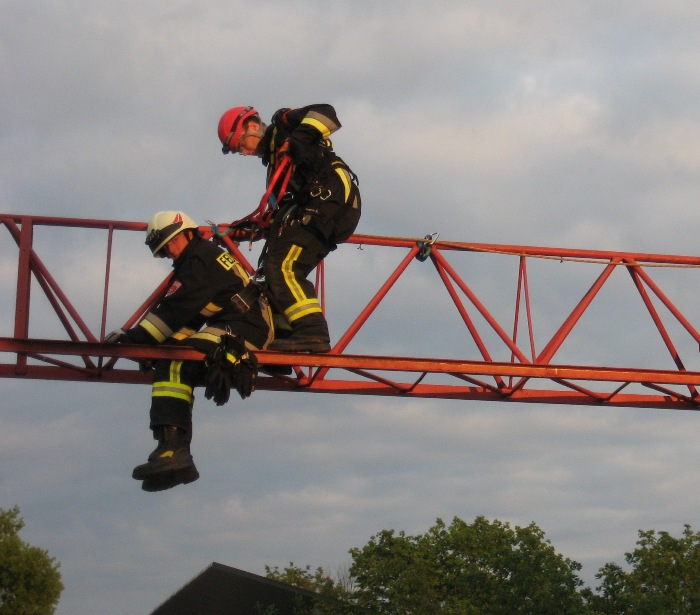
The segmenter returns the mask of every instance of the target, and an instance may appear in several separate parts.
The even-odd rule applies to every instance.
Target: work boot
[[[155,450],[148,456],[148,462],[135,467],[132,473],[132,477],[137,480],[161,479],[167,475],[178,472],[190,472],[196,469],[190,451],[189,445],[190,439],[186,431],[175,426],[169,425],[161,425],[154,428],[154,436],[158,437],[159,443]]]
[[[190,468],[184,470],[172,472],[143,480],[142,489],[148,492],[156,492],[166,490],[174,487],[180,484],[187,484],[196,481],[199,477],[199,472],[193,463]]]
[[[297,352],[326,353],[331,350],[330,341],[327,322],[321,313],[313,313],[299,319],[292,323],[292,331],[291,336],[284,338],[275,340],[269,345],[269,350],[284,352]]]

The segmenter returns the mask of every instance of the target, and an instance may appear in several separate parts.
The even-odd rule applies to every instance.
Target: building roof
[[[312,612],[312,605],[319,601],[329,604],[334,603],[347,607],[347,605],[312,592],[218,563],[213,563],[154,610],[151,615],[263,615],[268,612],[278,615],[297,615],[301,612]]]

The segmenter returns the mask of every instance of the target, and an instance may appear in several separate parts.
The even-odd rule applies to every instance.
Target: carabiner
[[[428,259],[431,253],[433,244],[436,242],[440,234],[436,232],[425,236],[425,241],[416,242],[419,248],[419,251],[416,256],[416,259],[422,262]]]

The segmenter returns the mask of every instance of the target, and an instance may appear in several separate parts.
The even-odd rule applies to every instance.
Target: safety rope
[[[230,226],[233,228],[242,226],[248,222],[253,222],[259,229],[264,229],[269,227],[272,213],[278,208],[278,204],[282,199],[286,192],[293,170],[290,156],[285,156],[269,181],[267,189],[263,195],[258,206],[253,212],[241,219],[232,222]],[[273,195],[274,189],[283,173],[285,173],[283,180],[274,202],[270,200]]]

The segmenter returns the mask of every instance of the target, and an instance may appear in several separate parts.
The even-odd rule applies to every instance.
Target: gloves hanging
[[[254,354],[246,348],[242,339],[228,332],[221,336],[221,341],[205,358],[205,365],[207,369],[205,377],[205,397],[214,401],[219,407],[229,401],[230,389],[235,388],[243,400],[248,397],[254,392],[258,371],[258,361]]]

